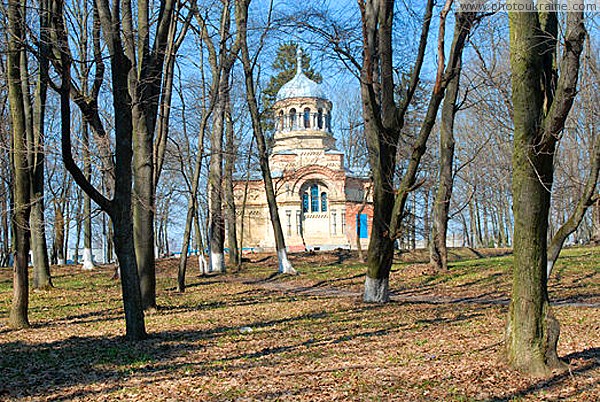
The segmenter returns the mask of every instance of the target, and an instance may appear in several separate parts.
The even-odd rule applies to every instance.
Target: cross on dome
[[[302,54],[303,54],[302,50],[298,45],[297,50],[297,68],[296,75],[299,75],[303,73],[302,68]]]

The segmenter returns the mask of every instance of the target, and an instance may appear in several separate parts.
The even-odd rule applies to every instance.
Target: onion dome
[[[281,87],[276,96],[276,101],[293,98],[314,98],[327,99],[326,95],[321,86],[317,83],[306,76],[302,70],[302,65],[301,61],[302,57],[302,52],[299,48],[297,55],[297,72],[293,79],[288,82]]]

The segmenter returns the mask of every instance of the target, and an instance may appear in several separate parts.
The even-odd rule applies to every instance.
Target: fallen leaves
[[[301,276],[273,276],[273,261],[247,265],[242,271],[218,276],[190,277],[186,294],[174,293],[177,259],[159,262],[158,300],[160,308],[146,319],[151,339],[132,345],[123,339],[123,322],[119,284],[110,280],[111,268],[83,272],[68,266],[55,270],[56,289],[31,295],[31,317],[35,327],[26,331],[12,331],[0,326],[0,400],[209,400],[425,400],[561,400],[594,401],[600,399],[600,341],[597,336],[600,323],[597,307],[582,307],[571,302],[598,303],[598,249],[589,249],[583,257],[575,253],[557,268],[561,279],[551,281],[552,299],[564,301],[554,308],[562,329],[558,353],[570,363],[571,373],[561,373],[544,380],[522,377],[502,364],[502,338],[507,306],[500,301],[507,299],[510,284],[509,257],[457,262],[448,274],[437,274],[409,264],[394,266],[391,285],[396,301],[383,306],[364,305],[359,298],[365,269],[349,256],[326,253],[293,257]],[[10,299],[9,272],[0,271],[0,305],[7,305]]]

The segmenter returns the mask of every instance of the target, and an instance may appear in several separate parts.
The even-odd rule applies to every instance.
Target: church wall
[[[318,178],[311,173],[301,183],[285,182],[279,183],[279,189],[289,188],[289,191],[280,191],[277,197],[279,214],[286,245],[291,252],[303,251],[307,249],[313,249],[356,248],[356,214],[363,203],[354,203],[346,201],[343,182],[328,182],[321,177],[320,181],[329,186],[331,197],[328,201],[328,207],[326,212],[302,212],[302,205],[298,191],[304,181],[310,182]],[[249,189],[243,227],[243,238],[239,231],[242,230],[241,221],[244,182],[237,182],[236,187],[236,204],[238,216],[238,238],[242,239],[244,251],[273,251],[275,247],[273,231],[262,182],[253,182]],[[370,229],[372,218],[371,205],[367,204],[363,213],[369,214],[368,223]],[[365,248],[368,243],[368,239],[361,239]]]
[[[353,202],[347,202],[345,210],[346,233],[351,249],[356,249],[357,233],[357,219],[361,219],[357,216],[360,214],[366,215],[367,219],[367,238],[361,238],[361,245],[365,250],[368,246],[371,233],[373,218],[373,209],[372,204],[365,204]]]

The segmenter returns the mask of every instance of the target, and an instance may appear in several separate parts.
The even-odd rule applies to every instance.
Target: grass
[[[549,400],[594,401],[600,399],[600,318],[597,311],[600,300],[600,249],[596,248],[567,249],[557,264],[549,289],[562,330],[558,353],[571,365],[571,372],[545,379],[523,378],[502,363],[502,336],[510,289],[512,256],[494,257],[492,251],[481,253],[487,257],[474,259],[472,250],[454,250],[449,273],[430,272],[419,253],[404,256],[394,265],[391,280],[394,301],[386,305],[367,305],[359,301],[365,267],[347,254],[321,254],[292,257],[299,276],[273,276],[274,260],[247,264],[242,270],[218,276],[197,277],[193,266],[189,268],[188,289],[183,295],[175,291],[177,260],[159,262],[157,294],[160,310],[145,317],[150,339],[133,345],[123,340],[124,326],[119,282],[111,280],[112,269],[102,268],[89,272],[70,267],[53,270],[55,289],[31,293],[30,313],[31,329],[13,332],[4,326],[11,297],[11,270],[0,268],[0,399],[5,400],[314,400],[452,400],[456,401]]]

